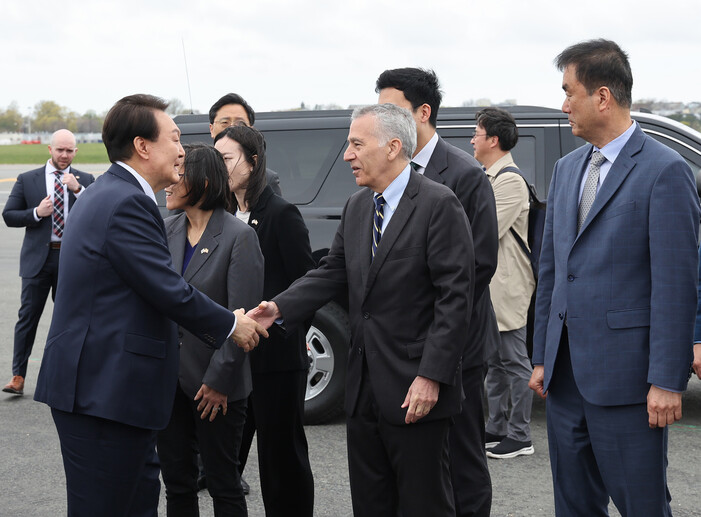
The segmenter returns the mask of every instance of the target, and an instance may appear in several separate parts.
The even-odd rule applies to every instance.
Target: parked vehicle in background
[[[358,189],[349,166],[343,160],[350,120],[351,110],[297,111],[256,113],[256,127],[264,133],[267,146],[267,166],[279,174],[283,196],[299,208],[309,229],[312,251],[317,262],[327,254],[337,228],[345,202]],[[342,410],[345,381],[345,367],[350,338],[347,310],[347,299],[338,299],[317,312],[307,336],[310,364],[305,405],[306,423],[321,423],[338,415]],[[529,183],[534,184],[541,199],[545,199],[554,165],[558,159],[585,143],[573,135],[565,113],[555,109],[527,106],[504,107],[513,114],[519,128],[519,142],[512,152],[514,159]],[[701,186],[701,134],[673,120],[651,114],[634,112],[633,117],[646,133],[680,153],[689,164],[697,180],[697,186]],[[474,132],[476,107],[440,108],[437,123],[438,133],[448,142],[472,154],[470,139]],[[181,131],[183,143],[210,142],[208,115],[178,115],[175,120]]]

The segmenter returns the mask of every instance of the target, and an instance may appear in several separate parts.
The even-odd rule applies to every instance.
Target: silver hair
[[[351,121],[366,115],[372,115],[375,119],[375,136],[377,137],[380,146],[386,145],[388,141],[394,138],[398,138],[401,142],[402,146],[402,153],[406,159],[410,161],[416,148],[417,142],[416,124],[410,111],[392,104],[386,103],[356,108],[353,112],[351,117]]]

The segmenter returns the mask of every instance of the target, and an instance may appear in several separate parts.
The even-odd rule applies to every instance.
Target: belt
[[[53,241],[49,243],[49,248],[55,250],[59,250],[61,246],[61,242],[59,241]]]

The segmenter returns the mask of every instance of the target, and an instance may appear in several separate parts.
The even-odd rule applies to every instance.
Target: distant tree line
[[[66,128],[77,133],[90,133],[101,132],[103,122],[106,112],[98,114],[93,109],[81,114],[59,105],[53,101],[42,100],[34,106],[32,114],[25,116],[21,114],[18,104],[14,102],[4,109],[0,108],[0,132],[18,132],[31,133],[52,132],[62,128]],[[645,110],[662,115],[681,122],[701,132],[701,103],[697,102],[686,104],[678,102],[658,101],[654,99],[637,100],[633,105],[634,110]],[[169,100],[169,107],[166,111],[171,115],[185,114],[191,112],[180,99],[174,98]],[[462,106],[487,106],[494,105],[489,99],[471,100],[463,102]],[[334,104],[322,105],[317,104],[311,109],[340,109],[338,105]],[[509,99],[496,105],[517,105],[516,99]],[[305,110],[310,108],[302,102],[298,109]]]
[[[4,109],[0,108],[0,132],[34,133],[53,132],[59,129],[66,128],[75,133],[100,133],[106,112],[98,114],[93,110],[88,110],[83,115],[60,105],[53,101],[42,100],[35,105],[30,116],[22,116],[18,104],[14,102]],[[190,112],[179,99],[170,99],[169,114],[174,115]]]

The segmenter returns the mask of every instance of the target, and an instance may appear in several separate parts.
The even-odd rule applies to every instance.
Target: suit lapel
[[[567,235],[569,244],[573,244],[578,237],[577,230],[579,207],[579,191],[583,175],[586,171],[593,147],[590,145],[582,160],[573,160],[572,170],[565,175],[570,181],[568,187],[567,194],[566,213]]]
[[[359,248],[358,252],[360,259],[362,285],[367,285],[368,274],[371,266],[372,257],[371,253],[374,206],[373,192],[367,188],[362,200],[359,204],[361,207],[361,213],[357,215],[358,226],[359,230]]]
[[[638,127],[629,140],[622,149],[610,169],[604,181],[601,185],[588,215],[581,229],[580,234],[589,226],[620,187],[636,164],[632,157],[641,150],[644,140],[644,135]]]
[[[201,237],[196,249],[183,275],[184,279],[189,282],[210,258],[219,244],[219,240],[223,227],[224,209],[218,208],[212,214],[205,230]]]
[[[175,216],[172,223],[169,222],[168,226],[167,237],[168,247],[171,254],[174,270],[180,274],[182,270],[184,259],[184,255],[186,240],[187,219],[184,212]]]
[[[257,233],[262,221],[264,220],[267,204],[270,198],[274,193],[270,187],[266,186],[253,209],[251,211],[248,223]]]
[[[47,192],[46,177],[46,172],[45,167],[36,170],[32,177],[33,186],[38,192],[43,193],[42,199],[51,193]]]
[[[441,173],[448,167],[447,158],[447,146],[443,139],[439,137],[433,152],[424,171],[424,176],[432,180],[442,184],[445,183]]]
[[[367,278],[365,282],[365,296],[367,296],[376,278],[378,273],[399,236],[403,230],[415,208],[415,203],[414,198],[418,192],[418,187],[421,177],[419,174],[412,171],[410,175],[410,179],[397,207],[381,238],[374,258],[370,264]],[[370,250],[371,234],[370,238],[366,241]],[[368,228],[371,227],[372,222],[369,223]]]

